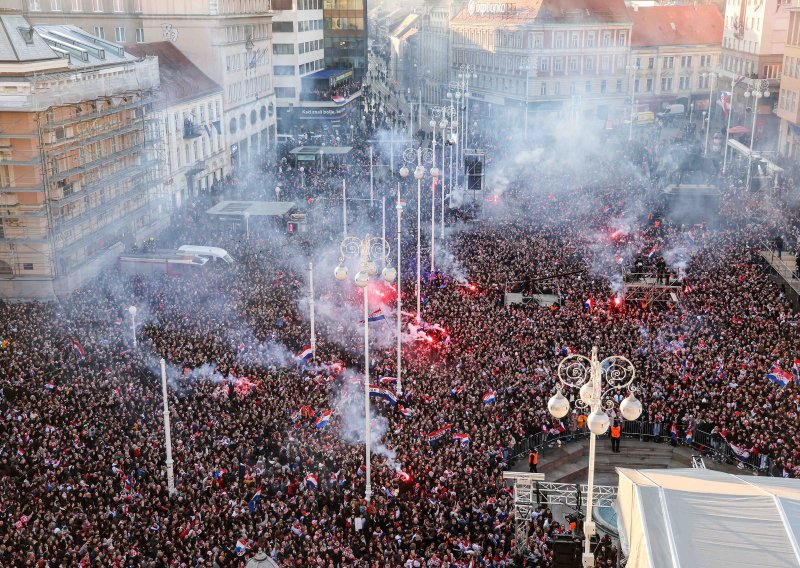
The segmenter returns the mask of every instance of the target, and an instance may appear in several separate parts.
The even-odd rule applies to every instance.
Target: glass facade
[[[325,65],[327,69],[353,69],[356,76],[361,78],[366,70],[367,58],[367,19],[366,0],[324,0],[323,17],[324,21]]]

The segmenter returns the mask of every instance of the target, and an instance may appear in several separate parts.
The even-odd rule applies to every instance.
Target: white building
[[[153,107],[160,117],[160,124],[164,125],[166,135],[160,150],[165,171],[163,193],[168,203],[161,202],[165,208],[180,207],[189,198],[209,189],[215,182],[221,180],[229,170],[228,147],[226,140],[226,130],[222,125],[223,90],[190,61],[170,42],[155,42],[146,44],[132,44],[125,47],[129,52],[140,57],[157,57],[161,86]]]

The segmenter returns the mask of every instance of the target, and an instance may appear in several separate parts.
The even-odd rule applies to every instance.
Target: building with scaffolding
[[[157,58],[136,58],[118,45],[89,35],[73,25],[30,25],[21,14],[0,14],[0,298],[7,299],[50,298],[73,291],[117,258],[125,243],[154,234],[157,216],[151,208],[152,196],[161,189],[161,167],[153,148],[153,138],[162,132],[150,116],[153,92],[160,85]]]

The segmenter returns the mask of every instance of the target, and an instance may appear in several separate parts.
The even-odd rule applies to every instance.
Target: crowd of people
[[[282,566],[442,568],[552,566],[552,539],[578,529],[546,509],[531,516],[525,542],[518,542],[513,520],[513,490],[503,482],[502,472],[513,464],[515,445],[538,432],[563,427],[545,409],[557,383],[555,371],[565,352],[619,354],[631,359],[640,377],[645,420],[684,433],[696,429],[715,433],[716,439],[762,457],[763,474],[800,476],[799,385],[780,386],[764,377],[776,364],[790,369],[798,339],[798,321],[785,296],[758,259],[762,241],[780,233],[793,243],[799,227],[764,207],[764,196],[740,191],[740,179],[720,177],[722,199],[714,221],[687,224],[673,218],[637,159],[630,163],[623,148],[590,165],[592,173],[527,165],[505,180],[503,194],[483,204],[483,217],[468,224],[454,220],[439,256],[439,270],[424,272],[422,326],[405,327],[401,391],[396,402],[373,398],[372,499],[366,500],[363,415],[363,340],[360,291],[323,273],[316,285],[316,351],[313,359],[297,357],[310,342],[307,262],[327,267],[320,250],[337,260],[341,230],[335,197],[344,177],[361,197],[351,210],[354,231],[381,223],[379,209],[368,206],[368,148],[357,143],[348,164],[321,164],[302,176],[287,163],[219,186],[225,197],[255,196],[278,183],[308,212],[308,231],[290,236],[274,225],[225,226],[201,213],[217,196],[205,196],[174,216],[171,230],[157,239],[161,247],[192,243],[225,247],[237,262],[207,264],[192,278],[122,276],[114,268],[59,302],[0,304],[0,428],[5,442],[0,449],[0,566],[238,566],[260,549]],[[680,301],[659,304],[620,302],[620,266],[652,255],[669,268],[680,287]],[[381,309],[388,320],[365,324],[374,330],[369,381],[393,389],[397,375],[393,329],[394,287],[373,284],[370,309]],[[549,307],[503,304],[506,282],[527,283],[553,273],[579,274],[558,280],[559,303]],[[415,215],[405,215],[402,265],[404,305],[414,310]],[[167,484],[159,361],[167,360],[175,494]],[[618,549],[606,538],[598,565],[615,566]],[[395,184],[386,175],[378,181],[378,192],[393,203]],[[415,208],[415,182],[403,187],[407,208]],[[138,306],[135,344],[127,307]],[[490,150],[502,144],[486,132],[481,144]]]

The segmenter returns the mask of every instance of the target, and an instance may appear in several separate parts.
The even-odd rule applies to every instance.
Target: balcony
[[[188,119],[184,119],[183,130],[183,139],[191,139],[200,137],[202,134],[199,127],[192,122],[192,121]]]

